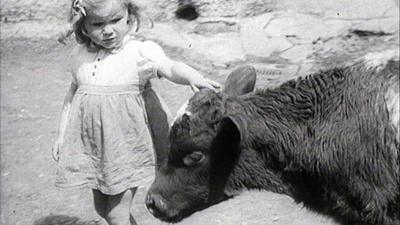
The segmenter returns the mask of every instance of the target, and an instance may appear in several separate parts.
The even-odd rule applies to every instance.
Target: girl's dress
[[[82,45],[77,50],[75,62],[73,69],[73,82],[79,86],[72,102],[65,133],[64,140],[60,150],[59,168],[56,185],[60,187],[86,187],[98,190],[105,194],[112,195],[118,194],[129,188],[147,185],[154,179],[154,157],[152,139],[148,128],[147,119],[141,92],[144,84],[148,79],[157,76],[157,67],[162,64],[166,57],[162,50],[156,43],[149,41],[141,42],[128,36],[124,39],[122,47],[116,50],[108,51],[104,49],[96,50],[91,50]]]

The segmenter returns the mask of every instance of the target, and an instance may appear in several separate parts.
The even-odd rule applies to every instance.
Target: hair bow
[[[73,4],[72,6],[75,11],[80,13],[84,16],[86,16],[87,15],[85,10],[81,3],[81,0],[74,0]]]

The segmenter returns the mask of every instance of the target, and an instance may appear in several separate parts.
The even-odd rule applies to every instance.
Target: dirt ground
[[[85,219],[92,219],[96,218],[91,201],[91,192],[84,190],[64,190],[56,189],[53,184],[56,165],[51,156],[51,147],[55,137],[63,99],[69,84],[70,76],[67,71],[69,59],[68,57],[71,45],[64,46],[59,44],[54,40],[44,39],[7,39],[1,41],[1,205],[1,225],[30,225],[36,219],[53,213],[78,216]],[[364,53],[373,50],[377,51],[390,48],[398,48],[398,37],[390,38],[385,39],[375,38],[356,42],[343,39],[331,44],[339,47],[339,42],[344,44],[339,53],[335,52],[335,56],[329,53],[315,52],[315,62],[323,67],[343,63]],[[175,85],[163,80],[155,82],[155,88],[164,96],[173,113],[191,94],[190,88]],[[152,218],[144,208],[143,201],[145,190],[141,189],[135,199],[134,214],[139,224],[157,225],[162,223]],[[226,72],[215,72],[211,78],[220,82],[224,80]]]

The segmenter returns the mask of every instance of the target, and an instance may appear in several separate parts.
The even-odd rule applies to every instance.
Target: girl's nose
[[[105,26],[104,27],[102,32],[104,36],[109,36],[113,34],[113,28],[112,30],[111,26],[107,25]]]

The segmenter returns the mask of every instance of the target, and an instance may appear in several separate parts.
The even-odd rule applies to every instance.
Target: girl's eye
[[[120,21],[122,18],[118,18],[111,20],[112,23],[116,23]]]
[[[103,25],[103,23],[101,22],[97,22],[99,23],[92,23],[92,26],[99,27]]]
[[[196,151],[189,154],[183,158],[183,163],[187,166],[193,166],[198,164],[204,161],[205,157],[205,156],[202,152],[198,151]]]

